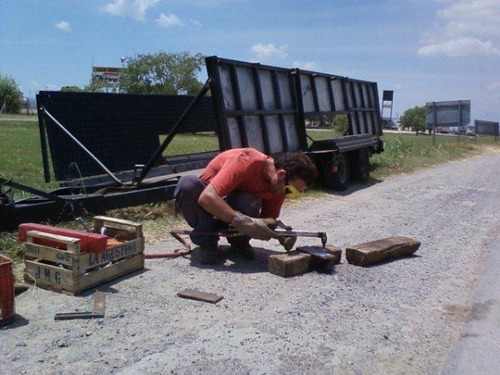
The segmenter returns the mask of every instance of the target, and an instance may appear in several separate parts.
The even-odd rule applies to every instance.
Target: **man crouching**
[[[190,175],[181,177],[174,193],[178,209],[195,232],[215,232],[226,229],[230,225],[244,235],[228,238],[231,248],[246,259],[255,259],[254,250],[249,243],[250,239],[269,240],[274,237],[274,232],[268,227],[275,224],[286,196],[290,191],[301,192],[312,185],[317,175],[316,167],[309,157],[301,153],[288,153],[275,158],[266,155],[253,148],[240,148],[225,151],[214,158],[199,177]],[[192,234],[191,241],[200,246],[200,262],[212,264],[217,263],[221,258],[217,250],[218,236]]]

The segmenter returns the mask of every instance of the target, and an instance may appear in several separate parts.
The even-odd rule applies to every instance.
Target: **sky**
[[[403,114],[406,109],[433,101],[471,100],[471,119],[500,121],[500,4],[500,0],[307,0],[0,0],[0,75],[13,77],[26,97],[34,97],[39,90],[58,90],[63,86],[84,86],[89,83],[93,66],[121,67],[123,58],[162,51],[197,53],[288,68],[297,67],[320,72],[377,82],[381,99],[383,90],[394,90],[393,117]],[[204,81],[207,76],[204,72],[199,78]],[[386,108],[383,116],[389,116]]]

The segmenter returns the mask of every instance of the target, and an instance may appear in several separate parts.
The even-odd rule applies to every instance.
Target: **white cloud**
[[[306,62],[294,61],[292,65],[295,69],[296,68],[307,70],[316,71],[320,68],[319,67],[316,63],[312,62]]]
[[[111,3],[107,3],[103,8],[103,11],[112,15],[117,16],[130,17],[136,20],[144,21],[146,12],[149,8],[153,7],[161,0],[115,0]]]
[[[497,82],[493,82],[488,85],[487,85],[486,89],[491,92],[500,92],[500,81],[495,81]]]
[[[272,58],[277,58],[282,59],[287,57],[288,55],[287,51],[288,45],[276,46],[272,43],[265,45],[261,43],[257,43],[251,47],[251,53],[254,58],[261,61],[266,60]]]
[[[166,15],[162,12],[156,21],[156,22],[160,27],[167,28],[171,26],[183,26],[183,23],[176,15],[172,14]]]
[[[458,38],[439,43],[428,44],[422,47],[418,51],[419,56],[437,56],[441,55],[457,57],[480,55],[485,56],[500,56],[500,49],[494,46],[490,40],[484,42],[476,38]]]
[[[71,27],[69,23],[70,22],[62,21],[60,22],[55,24],[55,27],[60,30],[63,31],[67,32],[71,31]]]
[[[466,1],[462,0],[453,3],[452,5],[442,10],[438,11],[438,16],[448,21],[444,31],[451,36],[495,36],[500,36],[500,26],[497,24],[500,17],[500,2],[497,0],[480,0]]]
[[[423,56],[443,55],[452,57],[459,56],[473,56],[477,55],[488,56],[498,56],[500,52],[500,25],[497,20],[500,19],[500,1],[496,0],[456,0],[446,3],[447,6],[437,12],[437,16],[445,22],[440,29],[431,31],[431,35],[440,35],[434,40],[422,42],[424,44],[418,51],[418,55]]]
[[[189,21],[196,26],[201,27],[202,25],[202,23],[196,19],[192,18],[190,18]]]

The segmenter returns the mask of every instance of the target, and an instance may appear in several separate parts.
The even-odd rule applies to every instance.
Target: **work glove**
[[[297,239],[297,237],[293,236],[280,236],[278,239],[280,243],[284,248],[287,252],[291,250],[295,244]]]
[[[287,252],[291,250],[295,244],[297,240],[297,236],[279,236],[278,239],[279,242],[284,248]],[[294,229],[293,228],[283,223],[283,222],[279,220],[277,221],[276,222],[277,226],[284,229],[288,231],[292,231]]]
[[[272,238],[276,238],[276,234],[268,227],[276,224],[276,220],[271,218],[252,218],[237,211],[234,218],[230,225],[236,229],[241,233],[246,235],[252,238],[262,240],[269,240]]]

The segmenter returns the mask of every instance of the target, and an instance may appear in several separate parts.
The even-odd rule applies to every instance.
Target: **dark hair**
[[[294,178],[300,178],[306,183],[308,187],[312,186],[315,180],[318,173],[316,166],[308,156],[302,153],[287,153],[274,156],[274,161],[276,169],[284,169],[287,174],[287,179],[290,180]]]

